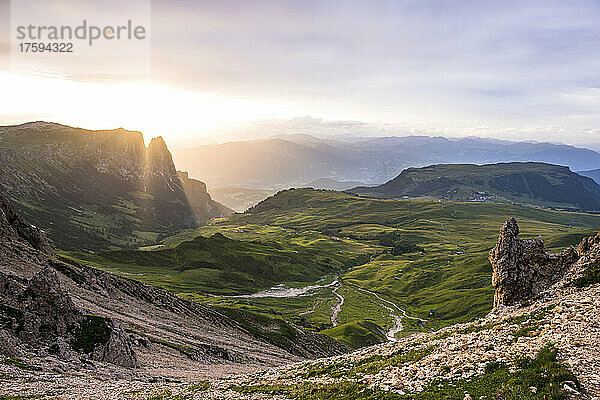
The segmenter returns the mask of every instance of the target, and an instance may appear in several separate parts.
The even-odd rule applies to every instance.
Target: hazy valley
[[[296,134],[282,134],[270,138],[235,141],[189,148],[178,147],[173,150],[174,157],[179,168],[190,172],[191,176],[201,177],[211,187],[237,186],[264,189],[283,189],[291,187],[309,186],[315,180],[325,178],[341,181],[352,181],[370,185],[382,184],[394,178],[405,168],[427,166],[433,164],[489,164],[503,162],[540,162],[571,167],[571,171],[592,170],[600,164],[600,154],[592,150],[557,144],[529,142],[518,142],[480,138],[451,139],[442,137],[416,136],[365,138],[355,137],[347,141]],[[329,189],[340,189],[340,187],[324,186]]]

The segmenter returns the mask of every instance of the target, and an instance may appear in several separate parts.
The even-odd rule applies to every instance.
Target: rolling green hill
[[[320,332],[340,341],[349,347],[355,349],[381,343],[386,341],[385,333],[382,328],[370,321],[360,320],[359,321],[351,322],[325,330]]]
[[[59,248],[94,250],[122,247],[132,247],[156,242],[159,237],[175,233],[180,229],[198,226],[209,218],[229,215],[232,211],[211,199],[204,184],[176,171],[169,151],[162,138],[154,138],[146,148],[141,132],[121,130],[92,131],[44,122],[37,122],[19,125],[0,127],[0,190],[30,222],[43,229]]]
[[[583,236],[594,234],[600,226],[600,215],[556,211],[498,203],[481,203],[428,200],[392,200],[363,198],[340,192],[308,189],[295,189],[280,192],[242,214],[236,214],[210,225],[184,231],[163,241],[161,245],[144,248],[139,251],[122,251],[97,254],[67,254],[105,269],[169,289],[185,297],[228,308],[249,310],[283,318],[310,329],[326,333],[354,347],[382,339],[374,325],[388,332],[396,326],[396,318],[400,318],[404,329],[400,334],[421,330],[434,329],[457,322],[465,322],[489,312],[492,305],[491,268],[486,256],[497,240],[499,226],[512,215],[518,219],[523,237],[542,234],[548,249],[555,251],[579,242]],[[257,292],[273,285],[276,295],[246,295],[249,291]],[[339,305],[334,324],[332,317]],[[242,259],[248,266],[238,266]]]
[[[229,238],[219,232],[208,237],[201,236],[173,245],[151,251],[125,250],[104,252],[93,254],[78,252],[63,253],[70,257],[86,263],[90,263],[160,286],[178,293],[184,293],[232,295],[248,294],[286,281],[305,282],[317,281],[323,275],[334,273],[367,261],[369,257],[367,252],[340,252],[315,244],[301,244],[253,241],[242,241]]]
[[[477,201],[508,202],[554,208],[591,211],[600,211],[600,186],[591,179],[574,173],[567,167],[541,163],[502,163],[477,166],[472,164],[450,164],[434,165],[422,168],[410,168],[403,171],[395,178],[382,185],[374,187],[358,187],[348,191],[362,196],[378,198],[429,197],[439,199],[458,201]]]
[[[582,176],[588,177],[592,179],[597,183],[599,183],[600,181],[600,169],[592,169],[594,170],[581,171],[577,171],[578,174]]]
[[[390,321],[387,311],[376,310],[368,305],[380,301],[367,291],[372,292],[405,308],[411,314],[429,320],[423,325],[413,320],[405,320],[406,330],[447,325],[452,322],[461,322],[486,313],[492,306],[491,268],[487,259],[488,253],[496,242],[499,228],[505,220],[513,216],[518,219],[523,236],[542,234],[548,248],[554,251],[579,242],[582,237],[595,233],[600,226],[600,216],[581,213],[561,212],[507,204],[485,203],[466,203],[431,200],[397,200],[367,199],[339,192],[307,189],[295,189],[281,192],[255,206],[246,213],[231,216],[229,224],[270,224],[302,232],[318,231],[331,236],[383,247],[382,252],[367,263],[356,266],[342,276],[346,300],[340,314],[340,322],[344,323],[362,319],[370,319],[382,326],[389,327]],[[397,246],[401,249],[406,251],[393,251]]]

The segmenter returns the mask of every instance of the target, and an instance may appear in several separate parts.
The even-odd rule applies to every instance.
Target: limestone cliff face
[[[178,174],[167,146],[161,137],[154,138],[146,148],[141,132],[122,130],[91,131],[51,123],[37,122],[0,128],[0,190],[31,223],[43,229],[59,248],[97,250],[114,246],[133,247],[146,244],[154,238],[182,229],[195,227],[210,218],[230,214],[196,185],[189,194]]]
[[[144,175],[141,179],[145,186],[145,190],[151,193],[161,194],[166,196],[177,195],[182,192],[181,184],[170,153],[162,137],[157,137],[152,139],[149,145],[145,151],[144,168]]]
[[[187,172],[178,171],[178,176],[182,186],[189,199],[189,205],[193,212],[195,218],[198,223],[205,221],[209,218],[218,217],[225,217],[233,214],[233,210],[212,199],[210,195],[207,191],[206,185],[202,182],[189,177]]]
[[[560,280],[579,257],[575,248],[569,247],[559,254],[550,254],[546,252],[541,236],[534,239],[518,239],[519,229],[516,219],[511,218],[502,226],[497,244],[490,252],[489,260],[493,268],[492,284],[495,288],[494,306],[516,304],[532,297],[547,289],[554,283]]]

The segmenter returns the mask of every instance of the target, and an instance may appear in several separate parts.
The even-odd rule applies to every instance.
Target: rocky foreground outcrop
[[[17,213],[14,207],[4,197],[0,196],[0,237],[16,240],[24,240],[35,249],[39,250],[47,254],[52,254],[52,249],[45,234],[25,221],[25,219]]]
[[[32,349],[47,349],[63,359],[80,361],[80,356],[84,355],[94,360],[108,362],[125,367],[136,367],[138,363],[132,347],[132,341],[115,320],[86,314],[76,306],[71,298],[63,289],[60,283],[58,273],[49,262],[53,257],[53,252],[44,233],[28,223],[18,214],[7,200],[0,196],[0,261],[3,265],[0,269],[0,354],[16,356],[26,353]],[[23,257],[11,257],[12,252],[20,255],[35,257],[28,261],[43,269],[28,278],[8,273],[12,267],[9,263],[19,264]]]
[[[226,316],[217,308],[186,300],[162,289],[95,269],[56,255],[52,250],[44,233],[21,218],[7,201],[0,195],[0,397],[19,395],[40,395],[48,391],[83,390],[79,393],[70,392],[58,398],[124,398],[124,394],[111,392],[106,383],[121,379],[130,387],[135,382],[152,386],[158,381],[169,382],[198,377],[224,376],[312,358],[340,354],[348,350],[342,344],[324,335],[315,334],[293,326],[294,333],[282,341],[276,328],[258,327],[248,322],[244,324]]]
[[[547,289],[554,283],[560,280],[580,256],[575,248],[569,247],[559,254],[550,254],[546,252],[541,236],[533,239],[518,239],[519,229],[516,219],[512,217],[502,226],[497,244],[490,252],[489,259],[493,269],[492,284],[495,288],[494,306],[505,305],[512,305],[528,299]],[[585,238],[583,247],[588,245]]]

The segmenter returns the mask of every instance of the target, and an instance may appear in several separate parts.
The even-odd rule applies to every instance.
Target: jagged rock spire
[[[489,260],[493,268],[492,284],[495,288],[494,307],[501,305],[511,305],[519,303],[546,290],[551,285],[561,279],[569,268],[579,257],[574,247],[569,247],[559,254],[550,254],[546,252],[541,236],[534,239],[518,239],[519,229],[516,218],[511,218],[504,223],[501,229],[497,244],[490,252]]]

